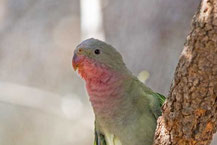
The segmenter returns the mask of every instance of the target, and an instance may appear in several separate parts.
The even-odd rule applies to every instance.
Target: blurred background
[[[184,44],[186,37],[190,30],[191,19],[199,4],[199,0],[139,0],[135,1],[129,0],[21,0],[0,0],[0,145],[91,145],[93,142],[93,125],[94,119],[92,110],[84,87],[84,83],[72,69],[71,62],[73,51],[77,44],[87,38],[92,37],[107,41],[120,51],[129,69],[137,76],[143,70],[148,71],[150,75],[146,83],[148,86],[161,93],[167,96],[173,76],[174,71]],[[216,145],[217,141],[213,141],[212,145]]]

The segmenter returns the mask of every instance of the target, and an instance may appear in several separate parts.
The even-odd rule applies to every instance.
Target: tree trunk
[[[168,98],[163,107],[163,115],[158,120],[158,126],[156,130],[155,141],[155,145],[206,145],[210,144],[213,135],[216,131],[217,127],[217,0],[202,0],[199,8],[193,19],[192,26],[192,30],[188,37],[183,51],[178,64]]]

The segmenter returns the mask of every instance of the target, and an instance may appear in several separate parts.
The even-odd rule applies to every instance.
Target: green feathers
[[[105,138],[105,136],[104,135],[100,133],[95,130],[95,138],[94,145],[107,145]]]
[[[74,62],[83,67],[82,73],[85,73],[88,93],[90,96],[90,100],[92,104],[96,119],[95,124],[95,138],[94,145],[152,145],[153,143],[154,136],[157,123],[157,119],[161,114],[161,108],[166,98],[162,95],[153,91],[149,88],[145,86],[144,81],[149,77],[149,73],[144,71],[141,73],[138,79],[127,69],[119,52],[114,47],[96,39],[89,39],[84,41],[76,48],[75,53]],[[85,58],[85,62],[78,61],[79,56],[81,58]]]
[[[159,93],[154,93],[157,98],[158,98],[160,102],[160,106],[162,106],[164,103],[166,99],[166,97]]]

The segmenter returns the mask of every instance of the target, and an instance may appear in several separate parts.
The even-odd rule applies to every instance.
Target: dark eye
[[[79,52],[80,52],[81,54],[82,50],[80,47],[78,51]]]
[[[98,55],[100,54],[100,50],[98,49],[97,49],[93,52]]]

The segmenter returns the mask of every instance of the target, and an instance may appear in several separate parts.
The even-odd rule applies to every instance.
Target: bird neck
[[[105,115],[106,116],[113,116],[117,109],[118,111],[117,105],[118,107],[120,103],[124,102],[124,91],[126,83],[126,80],[129,80],[132,75],[131,72],[129,72],[125,66],[121,69],[113,69],[105,65],[98,63],[97,62],[90,59],[85,59],[85,60],[82,65],[78,68],[78,71],[82,78],[85,80],[86,84],[86,88],[88,93],[90,97],[90,101],[94,110],[95,114],[101,116]]]
[[[128,75],[119,73],[104,69],[102,72],[102,70],[98,72],[101,72],[98,77],[94,77],[90,79],[86,80],[86,85],[87,91],[90,97],[90,101],[94,110],[95,114],[98,115],[106,117],[113,116],[117,109],[117,108],[122,101],[123,103],[124,97],[124,88],[125,90],[124,84],[125,80],[129,79],[128,78]]]

